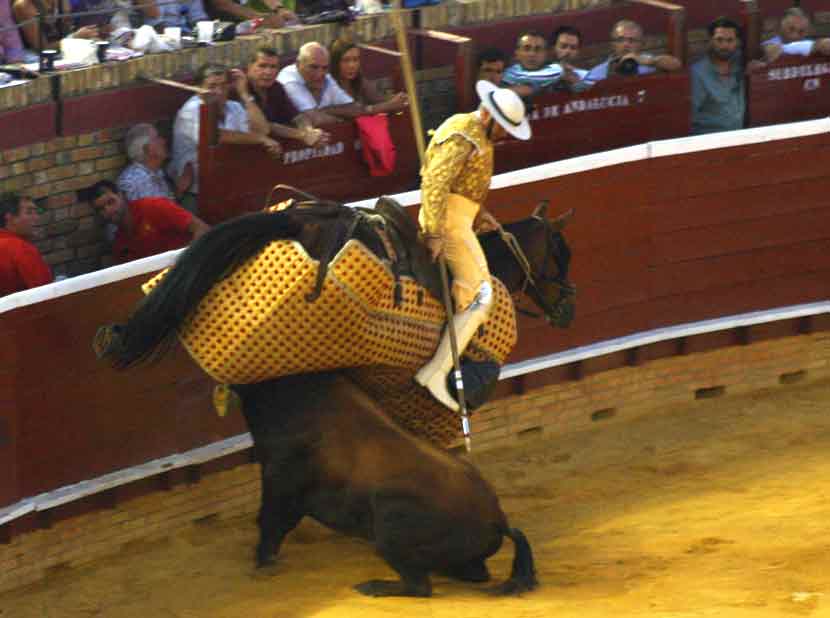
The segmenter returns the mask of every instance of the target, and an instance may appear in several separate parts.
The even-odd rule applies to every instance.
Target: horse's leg
[[[256,563],[258,568],[274,564],[282,543],[287,535],[297,526],[304,516],[304,512],[297,506],[301,503],[296,494],[286,493],[285,488],[280,481],[279,476],[270,466],[263,464],[262,469],[262,496],[259,514],[257,519],[260,533],[259,541],[256,550]]]
[[[490,574],[486,564],[486,559],[495,554],[500,548],[502,544],[503,536],[495,526],[480,526],[480,530],[475,530],[476,522],[459,522],[459,531],[455,534],[449,533],[446,551],[451,561],[449,566],[439,571],[443,575],[465,582],[480,583],[490,581]],[[464,558],[471,555],[471,558]]]
[[[429,536],[430,522],[432,514],[424,509],[420,502],[406,496],[388,496],[376,495],[373,501],[375,542],[377,552],[401,577],[400,581],[378,580],[370,580],[354,586],[356,590],[368,596],[405,596],[426,597],[431,596],[432,588],[429,576],[430,567],[421,560],[420,552],[423,539]]]

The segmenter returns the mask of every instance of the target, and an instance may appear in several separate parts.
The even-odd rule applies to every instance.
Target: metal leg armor
[[[454,316],[452,324],[447,324],[437,350],[432,359],[417,372],[415,379],[418,383],[427,388],[436,399],[450,409],[456,412],[460,410],[459,404],[449,393],[447,389],[447,376],[453,366],[453,360],[449,333],[448,328],[455,328],[459,354],[461,355],[479,327],[486,321],[490,310],[493,304],[493,290],[490,282],[486,281],[481,283],[478,293],[471,305]]]

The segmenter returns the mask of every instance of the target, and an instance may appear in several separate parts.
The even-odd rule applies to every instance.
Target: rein
[[[507,231],[499,224],[497,231],[513,255],[524,274],[524,281],[519,292],[526,293],[529,285],[533,293],[529,294],[542,309],[542,313],[536,312],[516,306],[516,311],[524,315],[535,318],[543,318],[550,322],[556,307],[551,307],[545,299],[534,278],[529,261],[514,234]],[[545,229],[546,254],[544,259],[548,258],[549,240],[549,231],[547,219],[540,217],[533,217],[539,219]],[[539,277],[544,281],[557,282],[556,279],[548,277],[543,273]]]

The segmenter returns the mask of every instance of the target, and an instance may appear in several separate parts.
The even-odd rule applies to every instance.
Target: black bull
[[[339,532],[372,541],[378,553],[400,577],[400,581],[371,580],[355,586],[359,592],[373,596],[430,596],[432,572],[469,582],[489,581],[486,559],[498,551],[506,535],[516,544],[511,577],[495,590],[506,595],[533,589],[537,585],[531,549],[522,532],[510,528],[493,490],[470,463],[402,430],[384,414],[377,404],[341,372],[289,376],[268,382],[233,387],[241,397],[243,411],[253,437],[256,455],[261,465],[262,500],[259,518],[260,540],[255,554],[259,566],[272,563],[284,539],[306,515]]]

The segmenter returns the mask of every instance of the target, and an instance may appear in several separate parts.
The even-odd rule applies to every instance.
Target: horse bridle
[[[518,312],[533,318],[543,318],[551,324],[559,312],[559,305],[563,298],[573,293],[572,287],[560,277],[554,277],[543,272],[538,276],[542,282],[559,285],[563,288],[563,295],[556,303],[551,304],[546,300],[533,275],[529,261],[515,236],[499,225],[497,229],[500,236],[514,256],[524,274],[524,280],[519,291],[531,297],[542,310],[541,314],[521,307],[517,307]],[[545,264],[551,255],[550,239],[551,233],[550,224],[547,217],[532,216],[543,224],[545,235]]]

